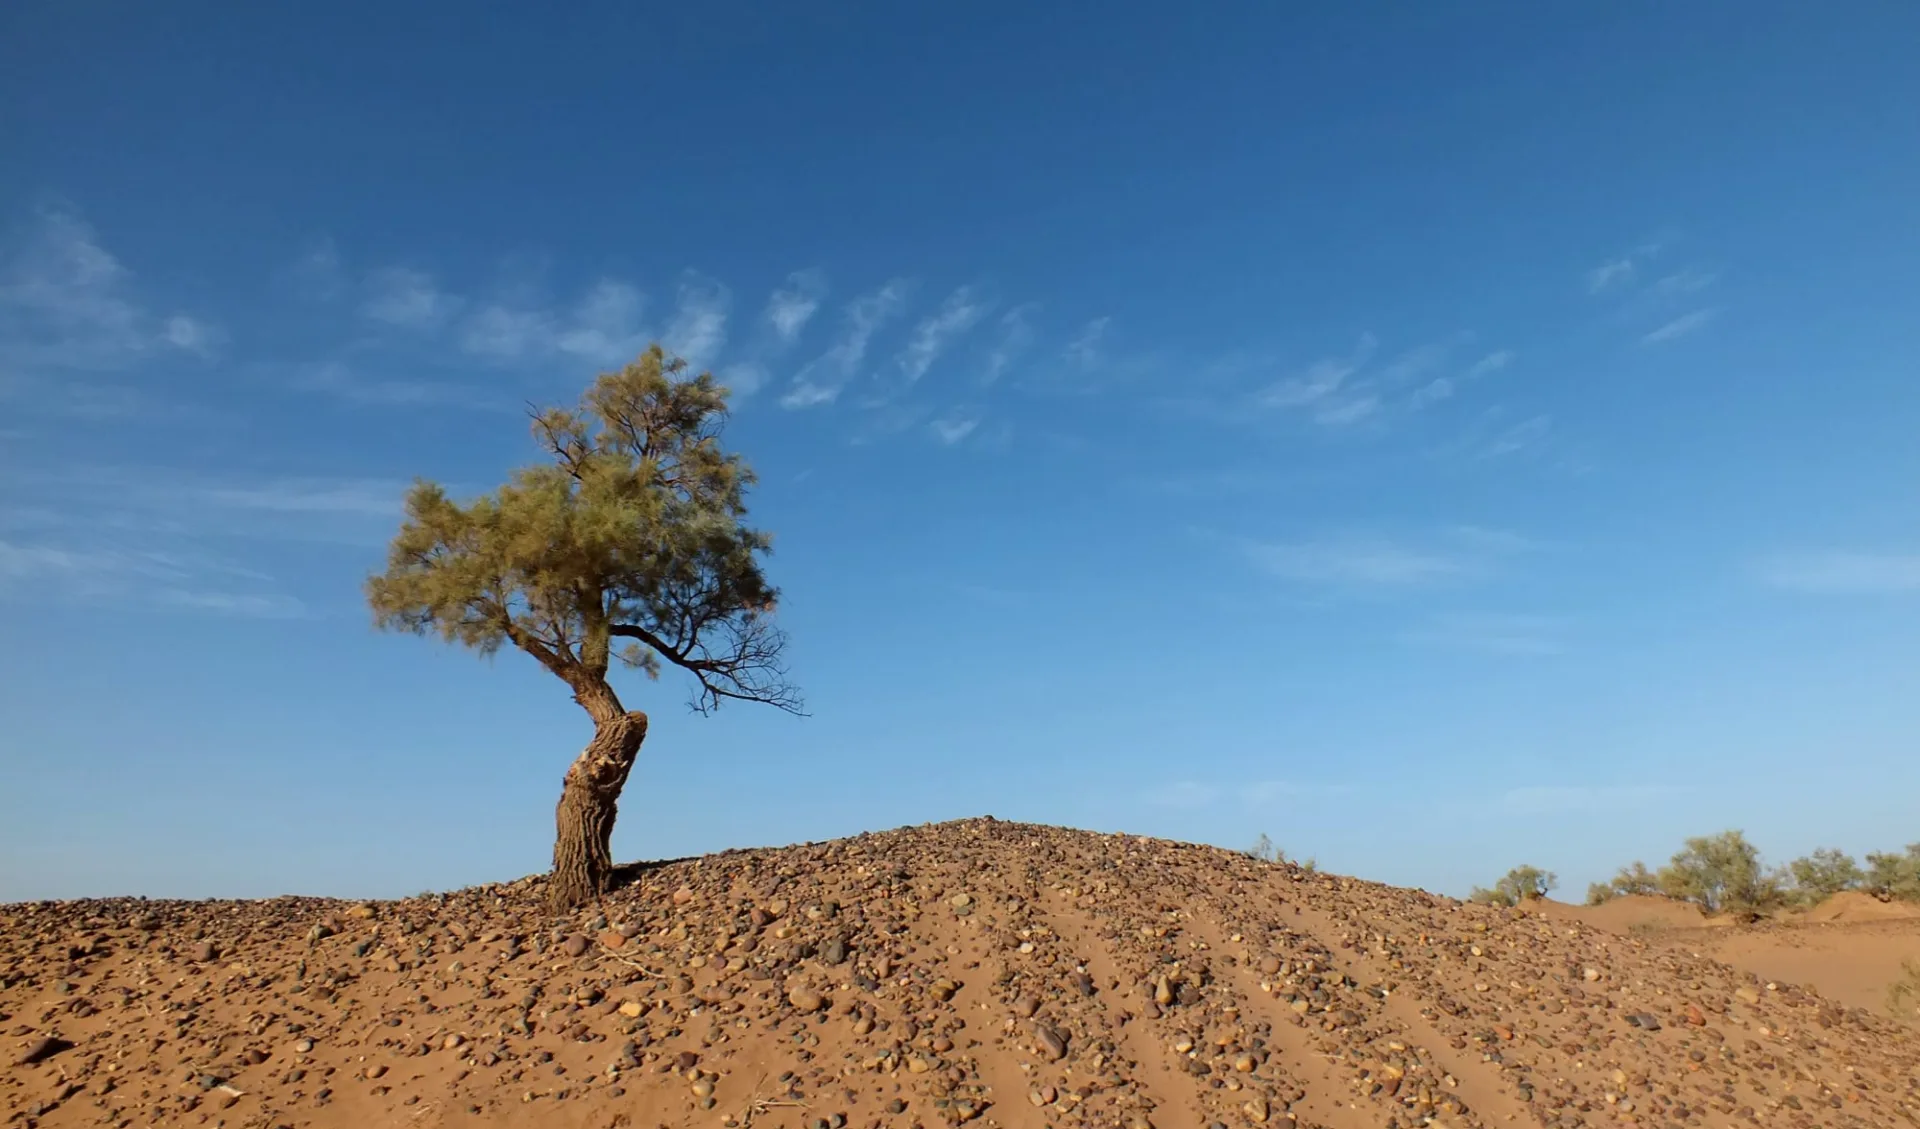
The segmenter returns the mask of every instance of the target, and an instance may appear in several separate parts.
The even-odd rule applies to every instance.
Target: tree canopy
[[[575,408],[534,412],[531,429],[547,460],[516,470],[500,488],[462,505],[435,482],[418,481],[406,497],[404,524],[390,547],[386,572],[368,579],[367,597],[380,627],[437,636],[488,654],[510,642],[564,680],[596,721],[621,710],[605,679],[614,660],[657,679],[664,665],[681,668],[694,678],[693,707],[703,713],[730,699],[762,702],[797,712],[802,703],[781,662],[785,637],[771,619],[779,596],[760,567],[771,537],[745,525],[744,491],[755,479],[739,455],[724,451],[718,440],[727,415],[727,390],[705,373],[687,379],[684,362],[654,346],[634,363],[598,378]]]

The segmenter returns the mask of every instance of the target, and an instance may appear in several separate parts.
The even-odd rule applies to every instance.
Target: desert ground
[[[558,922],[542,915],[540,877],[397,902],[93,900],[0,907],[0,1103],[8,1126],[422,1127],[499,1125],[828,1129],[954,1125],[1198,1129],[1209,1126],[1865,1126],[1920,1126],[1920,1031],[1889,1016],[1883,994],[1902,957],[1920,955],[1920,922],[1855,903],[1756,926],[1719,925],[1657,898],[1502,909],[1266,862],[1210,847],[980,819],[632,868],[598,908]]]

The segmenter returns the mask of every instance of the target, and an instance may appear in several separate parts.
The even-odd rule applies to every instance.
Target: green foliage
[[[1543,898],[1557,886],[1557,876],[1529,865],[1522,865],[1511,870],[1490,889],[1475,887],[1468,899],[1479,903],[1512,907],[1525,901]]]
[[[1920,1018],[1920,962],[1910,958],[1902,961],[1902,977],[1891,984],[1886,992],[1889,1010],[1899,1018]]]
[[[1637,860],[1629,866],[1622,868],[1606,887],[1607,897],[1636,895],[1657,896],[1664,894],[1659,877],[1646,866],[1644,862]],[[1589,888],[1589,904],[1599,904],[1594,897],[1594,891],[1598,886]]]
[[[1836,848],[1822,848],[1789,863],[1783,877],[1790,900],[1799,905],[1812,905],[1841,892],[1859,888],[1865,875],[1859,865],[1851,856]]]
[[[1616,891],[1610,883],[1596,883],[1589,884],[1586,896],[1586,905],[1591,906],[1597,906],[1603,904],[1616,896]]]
[[[1886,852],[1865,855],[1866,869],[1862,879],[1862,887],[1879,897],[1909,900],[1920,900],[1920,842],[1907,845],[1904,853]]]
[[[741,458],[719,444],[728,394],[708,373],[686,378],[684,362],[653,346],[634,363],[599,377],[575,409],[547,409],[534,416],[532,431],[546,460],[514,471],[505,485],[462,505],[435,483],[419,481],[406,497],[404,522],[390,548],[386,572],[369,578],[365,591],[379,627],[428,634],[489,654],[511,642],[567,682],[596,719],[620,706],[604,680],[612,659],[656,678],[665,662],[694,676],[694,707],[704,713],[726,699],[756,700],[797,711],[800,701],[780,662],[785,638],[771,622],[778,594],[761,572],[770,537],[745,525],[744,493],[755,477]]]
[[[1730,830],[1711,837],[1690,838],[1658,876],[1660,891],[1670,897],[1694,903],[1710,913],[1756,914],[1779,905],[1783,897],[1777,879],[1762,870],[1758,849],[1746,840],[1741,830]]]

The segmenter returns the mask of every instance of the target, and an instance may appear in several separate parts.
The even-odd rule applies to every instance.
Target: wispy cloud
[[[1494,459],[1537,451],[1543,445],[1552,429],[1552,417],[1543,413],[1499,427],[1473,454],[1479,459]]]
[[[35,213],[21,237],[10,241],[0,262],[0,359],[19,372],[38,370],[120,370],[160,356],[209,353],[223,335],[211,322],[181,312],[156,316],[136,297],[133,273],[104,246],[95,230],[73,211],[49,209]]]
[[[1081,330],[1063,349],[1062,355],[1070,364],[1083,371],[1088,371],[1096,367],[1100,360],[1100,348],[1111,320],[1108,315],[1089,320]]]
[[[1568,622],[1559,617],[1504,613],[1455,612],[1436,615],[1401,634],[1401,642],[1416,646],[1514,656],[1545,656],[1563,653],[1565,649],[1564,633]]]
[[[1661,241],[1649,241],[1621,255],[1601,263],[1587,273],[1587,289],[1590,294],[1597,294],[1623,288],[1635,279],[1648,262],[1660,255],[1665,246]]]
[[[934,313],[923,319],[916,325],[907,344],[897,359],[903,378],[911,385],[919,380],[953,341],[971,329],[985,311],[985,305],[977,298],[970,287],[961,287],[952,293]]]
[[[99,546],[78,546],[47,542],[25,543],[0,537],[0,597],[44,601],[84,600],[90,603],[111,600],[238,616],[288,618],[303,615],[306,609],[296,598],[262,588],[263,576],[201,556]]]
[[[1309,408],[1323,411],[1327,401],[1336,396],[1349,379],[1370,360],[1378,345],[1377,339],[1371,334],[1363,334],[1352,352],[1344,356],[1323,358],[1311,364],[1303,371],[1271,385],[1260,394],[1259,401],[1264,407],[1280,409]]]
[[[831,403],[856,375],[866,356],[871,340],[880,327],[900,313],[906,299],[908,285],[904,279],[895,279],[875,290],[857,297],[844,310],[841,336],[825,353],[807,365],[794,377],[790,389],[780,400],[783,406],[793,410]]]
[[[1244,556],[1256,567],[1278,579],[1299,584],[1333,587],[1394,589],[1420,587],[1486,575],[1495,570],[1502,560],[1531,547],[1531,542],[1517,534],[1474,527],[1456,527],[1419,541],[1409,542],[1384,537],[1348,534],[1300,541],[1243,543]]]
[[[397,327],[420,330],[436,328],[452,317],[463,303],[460,298],[441,289],[429,273],[408,267],[391,266],[371,271],[365,281],[361,312],[368,319]]]
[[[727,287],[712,279],[691,275],[680,285],[674,317],[663,336],[662,344],[669,352],[684,358],[695,372],[704,369],[717,358],[726,340],[726,323],[731,307],[731,293]],[[644,346],[637,343],[622,356],[630,360]]]
[[[1683,296],[1698,293],[1712,287],[1718,280],[1717,274],[1690,267],[1661,277],[1651,287],[1656,294],[1667,296]]]
[[[956,413],[933,421],[928,425],[931,432],[942,445],[951,446],[961,443],[976,431],[981,421],[978,415],[962,413]]]
[[[826,293],[825,273],[816,268],[792,272],[785,284],[772,294],[763,314],[763,319],[782,344],[793,344],[818,310]]]
[[[1762,583],[1778,588],[1810,593],[1847,595],[1913,593],[1920,592],[1920,553],[1884,553],[1836,550],[1774,554],[1757,562],[1754,571]]]
[[[1011,363],[1031,346],[1033,337],[1032,314],[1040,308],[1037,303],[1029,302],[1016,306],[1005,313],[998,319],[998,337],[987,353],[983,383],[993,383],[1003,375]]]
[[[1719,312],[1714,308],[1703,308],[1685,314],[1666,322],[1643,336],[1641,340],[1645,344],[1656,344],[1677,339],[1693,332],[1706,325]]]

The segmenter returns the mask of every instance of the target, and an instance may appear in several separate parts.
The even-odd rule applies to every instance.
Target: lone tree
[[[614,659],[657,680],[664,664],[687,671],[695,681],[691,707],[704,715],[729,699],[767,703],[797,714],[802,704],[781,663],[785,637],[772,620],[778,594],[761,571],[771,538],[745,525],[744,493],[755,477],[742,459],[719,445],[729,394],[706,373],[687,379],[685,362],[654,346],[622,371],[600,375],[575,410],[549,409],[533,414],[532,430],[546,461],[516,470],[500,489],[462,505],[431,481],[418,481],[406,497],[404,523],[390,546],[385,573],[368,578],[365,591],[379,627],[428,634],[490,654],[510,642],[565,682],[594,723],[593,738],[566,773],[558,806],[548,907],[557,913],[585,904],[606,890],[611,872],[610,838],[622,789],[648,729],[647,714],[626,709],[607,678]]]

